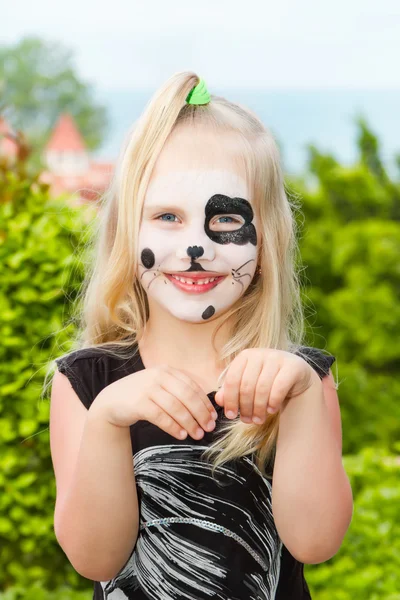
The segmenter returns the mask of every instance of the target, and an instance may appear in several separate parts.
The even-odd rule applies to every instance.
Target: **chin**
[[[206,320],[204,319],[200,316],[179,315],[173,314],[171,313],[173,317],[174,317],[180,321],[183,321],[189,323],[197,324],[201,324],[212,321],[216,316],[215,314],[210,318]]]
[[[169,312],[172,316],[181,321],[200,324],[208,323],[215,320],[219,318],[230,310],[235,304],[229,304],[228,306],[224,307],[215,308],[214,314],[210,317],[206,319],[202,318],[201,308],[198,315],[188,314],[180,314]]]

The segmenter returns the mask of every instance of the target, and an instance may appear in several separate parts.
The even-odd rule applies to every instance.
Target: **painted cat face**
[[[139,234],[139,254],[138,277],[150,300],[154,300],[175,317],[189,322],[200,323],[219,316],[236,303],[246,290],[253,278],[257,264],[258,243],[256,218],[250,201],[246,183],[242,177],[228,170],[188,169],[156,177],[148,187]],[[186,283],[176,278],[185,279]]]

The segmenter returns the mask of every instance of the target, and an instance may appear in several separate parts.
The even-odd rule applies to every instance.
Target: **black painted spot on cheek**
[[[141,253],[141,261],[145,268],[150,269],[154,266],[155,262],[155,256],[151,249],[147,248],[145,248]]]
[[[215,308],[211,305],[206,308],[202,315],[202,317],[205,321],[206,320],[210,318],[214,315],[215,311]]]

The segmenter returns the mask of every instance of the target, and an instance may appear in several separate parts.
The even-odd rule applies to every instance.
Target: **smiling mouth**
[[[199,277],[186,277],[178,274],[172,273],[165,274],[171,277],[184,283],[201,285],[209,283],[217,279],[223,276],[208,274],[208,272],[205,276]]]
[[[202,277],[184,277],[177,274],[163,273],[175,286],[184,291],[189,292],[196,293],[200,293],[208,291],[218,285],[221,281],[225,279],[226,275],[221,276],[219,275],[212,275],[205,277],[202,273]]]

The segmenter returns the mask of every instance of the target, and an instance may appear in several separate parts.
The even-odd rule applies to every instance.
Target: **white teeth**
[[[171,275],[173,278],[187,284],[196,284],[201,285],[206,284],[210,282],[214,281],[219,278],[217,277],[216,277],[204,279],[192,280],[194,279],[185,278],[173,275]]]

